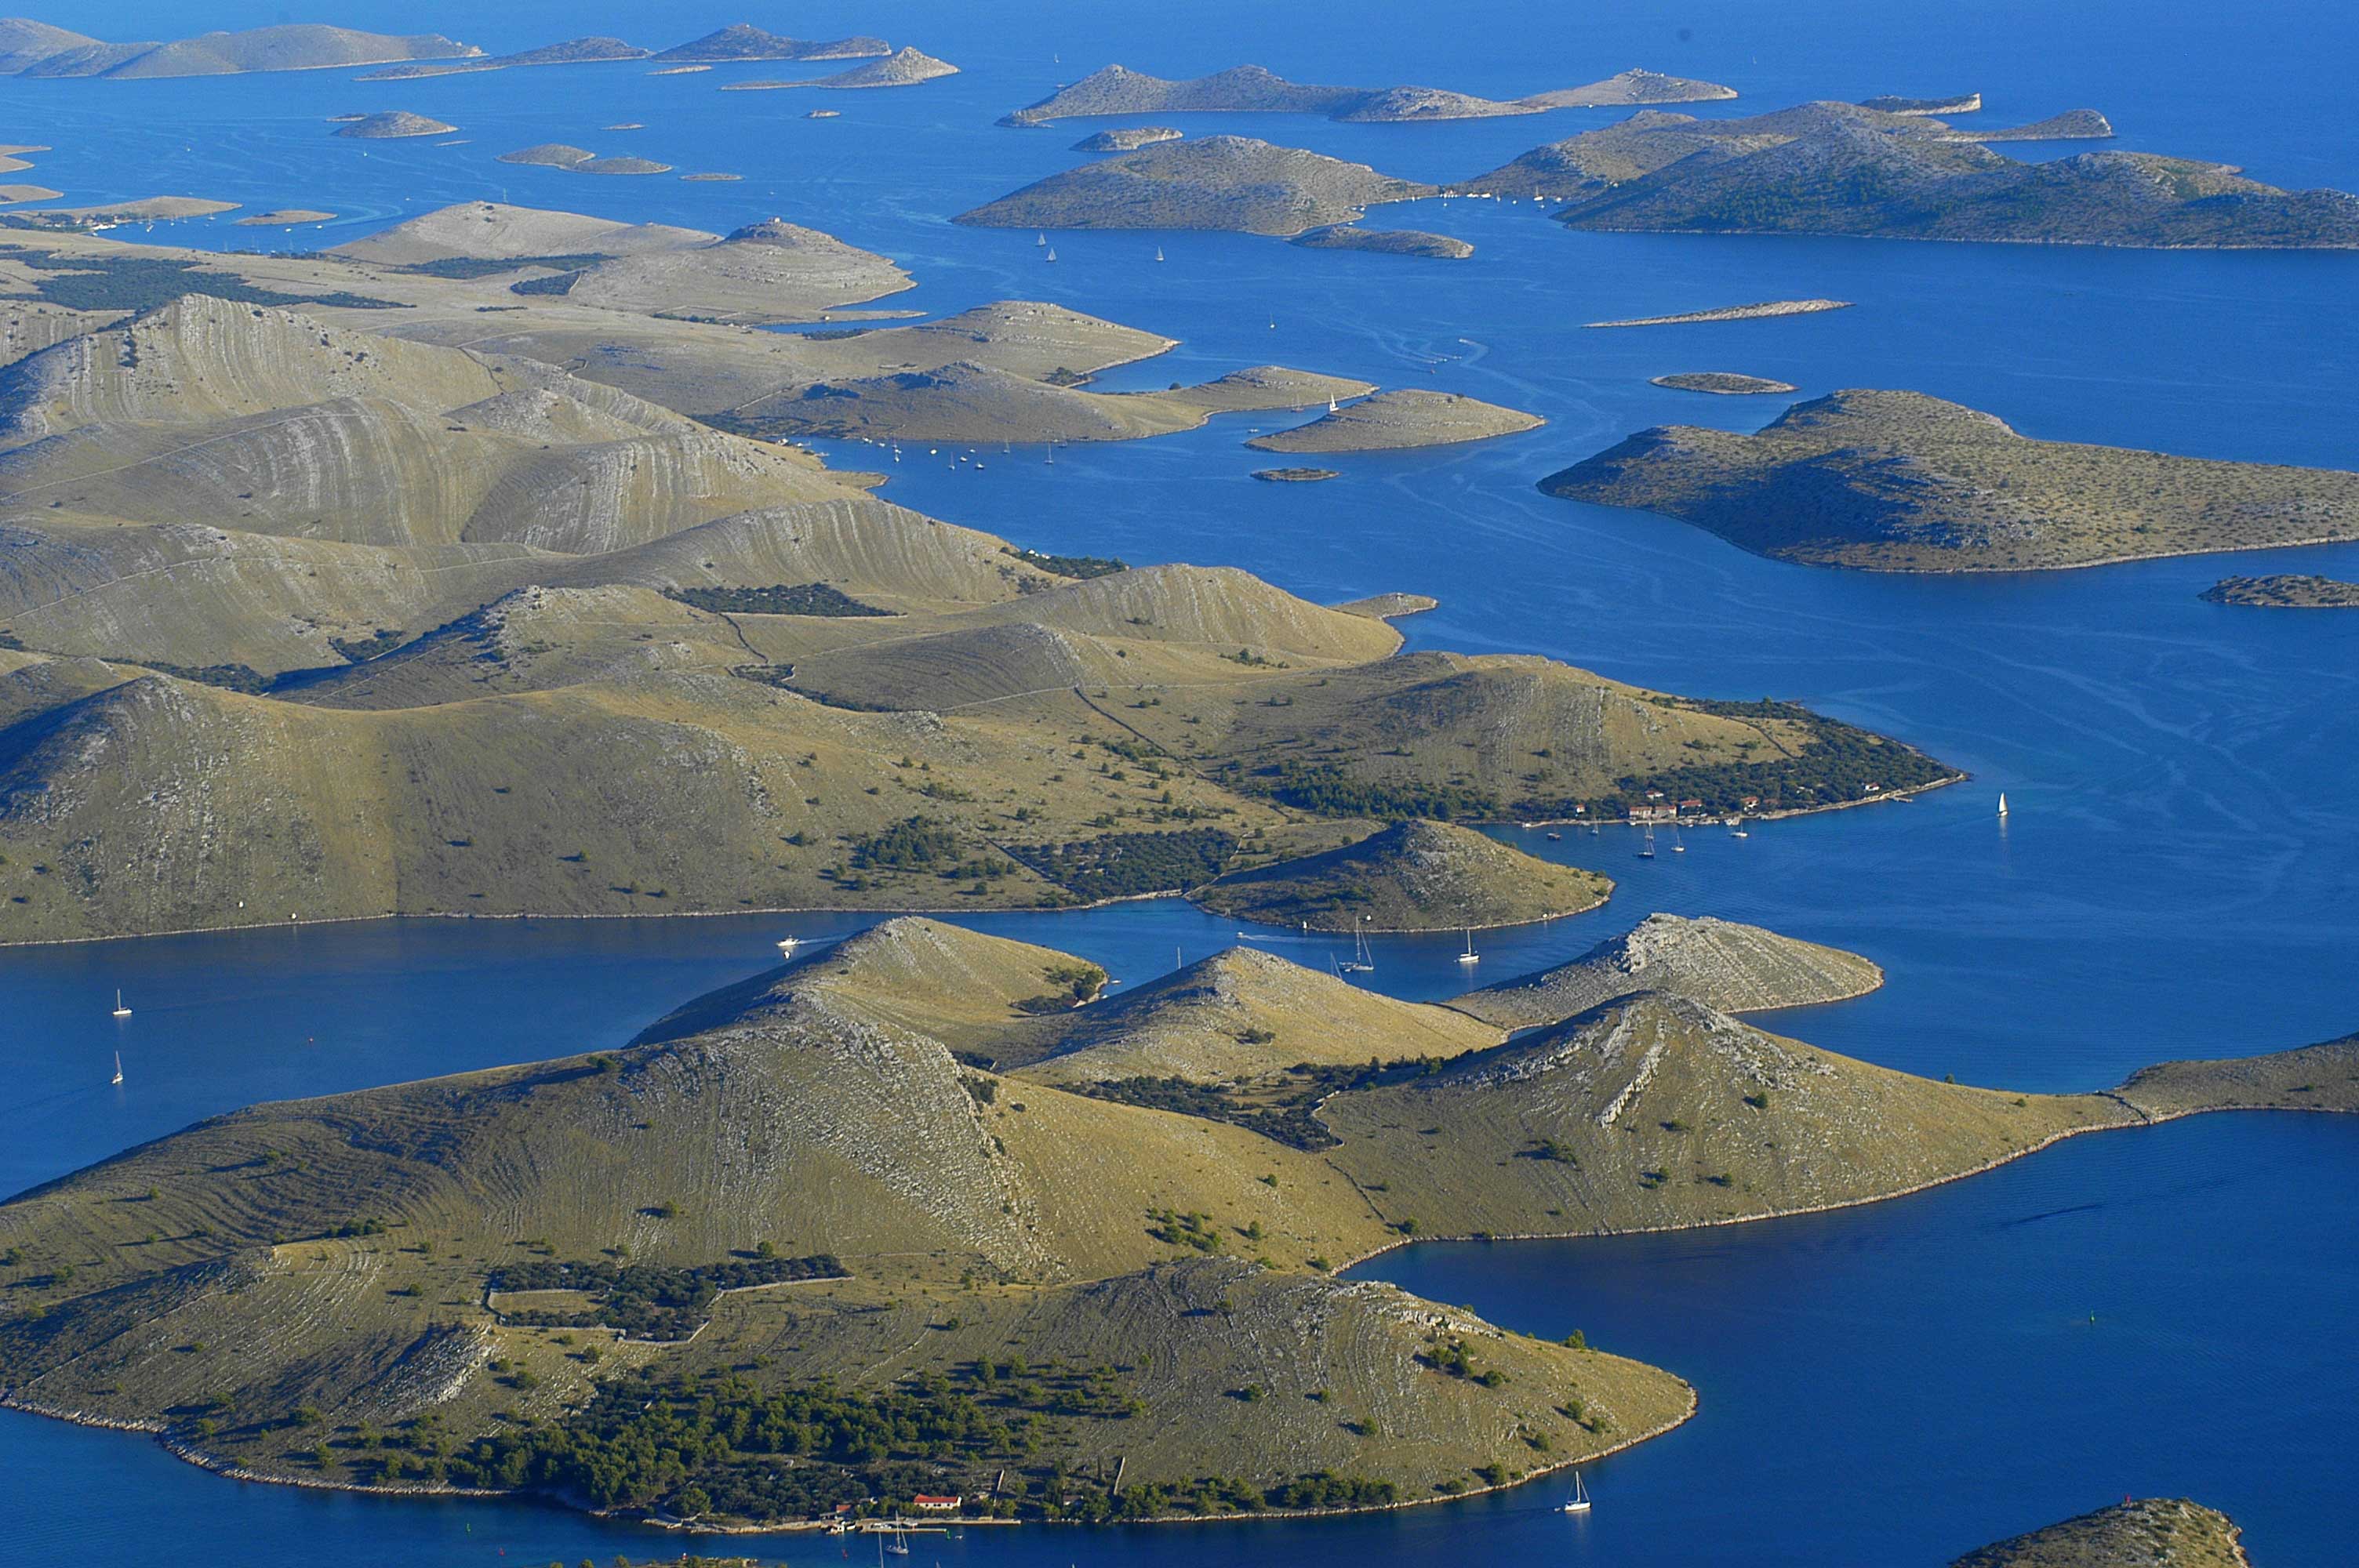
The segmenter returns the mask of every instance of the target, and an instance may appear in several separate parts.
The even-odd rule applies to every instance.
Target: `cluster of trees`
[[[1405,1080],[1440,1071],[1447,1058],[1412,1057],[1386,1062],[1372,1057],[1365,1065],[1300,1063],[1287,1070],[1285,1088],[1277,1092],[1262,1090],[1250,1095],[1232,1084],[1198,1082],[1179,1076],[1139,1076],[1080,1085],[1081,1092],[1101,1098],[1230,1123],[1301,1151],[1315,1152],[1338,1145],[1340,1141],[1312,1115],[1317,1104],[1332,1094]]]
[[[181,679],[251,695],[266,693],[275,685],[275,677],[266,676],[241,663],[190,667],[150,661],[145,667]]]
[[[567,1327],[608,1326],[636,1339],[673,1340],[687,1338],[708,1319],[711,1303],[722,1291],[811,1279],[846,1277],[847,1271],[834,1256],[822,1254],[794,1258],[759,1258],[684,1268],[605,1262],[535,1261],[504,1266],[490,1274],[490,1288],[504,1292],[563,1290],[579,1291],[592,1297],[593,1310],[579,1313],[521,1311],[506,1314],[512,1322],[538,1326]]]
[[[696,609],[718,612],[839,617],[880,617],[894,613],[855,600],[825,582],[750,588],[695,587],[669,589],[666,596]]]
[[[1470,1380],[1486,1388],[1498,1388],[1508,1380],[1505,1373],[1495,1368],[1483,1369],[1477,1368],[1462,1340],[1452,1338],[1437,1343],[1416,1357],[1421,1364],[1451,1377]]]
[[[463,256],[440,258],[407,265],[404,271],[447,279],[471,280],[534,266],[571,271],[585,268],[612,258],[594,254],[567,254],[516,258],[493,258]]]
[[[231,276],[202,271],[195,261],[138,256],[62,255],[49,251],[19,251],[9,257],[37,272],[39,295],[46,301],[72,309],[96,311],[139,311],[164,305],[186,294],[201,294],[235,302],[269,306],[310,305],[360,308],[401,308],[398,303],[338,291],[299,296],[260,287]],[[0,217],[0,226],[25,228],[44,226],[17,218]]]
[[[1370,817],[1389,820],[1420,816],[1436,820],[1492,819],[1501,815],[1496,795],[1473,784],[1433,783],[1406,778],[1365,778],[1348,773],[1335,763],[1309,764],[1289,761],[1231,783],[1253,790],[1296,808],[1322,816]]]
[[[960,846],[955,833],[946,824],[915,815],[876,833],[850,838],[852,865],[860,870],[929,871],[957,860]]]
[[[1087,579],[1129,570],[1127,563],[1118,558],[1049,554],[1011,546],[1006,552],[1026,565],[1055,576],[1077,579]]]
[[[1068,843],[1008,847],[1008,853],[1031,870],[1084,900],[1093,901],[1192,888],[1217,878],[1234,854],[1238,842],[1234,835],[1217,828],[1192,828],[1167,832],[1107,834],[1095,838]]]

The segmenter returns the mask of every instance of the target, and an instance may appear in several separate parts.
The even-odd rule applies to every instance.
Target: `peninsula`
[[[2359,584],[2311,574],[2254,577],[2233,577],[2223,579],[2200,596],[2208,603],[2268,608],[2324,609],[2359,608]]]
[[[1073,957],[926,920],[901,919],[689,1003],[620,1050],[237,1111],[128,1152],[0,1205],[10,1303],[0,1326],[0,1386],[14,1407],[157,1433],[178,1452],[237,1475],[398,1491],[466,1487],[724,1527],[818,1520],[841,1504],[894,1509],[925,1491],[969,1515],[1111,1520],[1383,1507],[1502,1487],[1651,1437],[1687,1418],[1695,1395],[1674,1376],[1581,1343],[1549,1344],[1334,1269],[1418,1236],[1583,1236],[1717,1223],[1866,1202],[1973,1173],[2072,1135],[2223,1107],[2298,1075],[2311,1109],[2359,1108],[2354,1044],[2145,1074],[2111,1094],[2016,1095],[1900,1075],[1769,1033],[1677,990],[1646,989],[1515,1035],[1453,1008],[1397,1001],[1266,953],[1232,949],[1108,997],[1103,970]]]
[[[2359,538],[2359,473],[2229,461],[2024,438],[1995,416],[1918,393],[1844,390],[1796,406],[1751,437],[1689,427],[1658,427],[1540,481],[1542,491],[1569,499],[1654,511],[1696,524],[1755,553],[1810,564],[1897,571],[2013,571],[2082,567],[2144,557],[2273,547]]]
[[[1040,229],[1203,229],[1290,236],[1321,227],[1352,222],[1370,206],[1437,195],[1440,188],[1382,175],[1370,167],[1242,136],[1218,135],[1161,144],[1054,174],[1000,199],[956,216],[952,222],[969,225]]]
[[[1538,416],[1460,395],[1419,389],[1386,391],[1334,408],[1311,423],[1249,439],[1245,445],[1257,450],[1288,453],[1332,453],[1424,448],[1494,438],[1538,427],[1545,421]]]
[[[1094,133],[1073,144],[1072,150],[1093,154],[1133,151],[1158,143],[1183,139],[1184,133],[1175,128],[1158,126],[1119,127]]]
[[[1564,108],[1732,99],[1737,93],[1723,86],[1633,70],[1588,84],[1503,102],[1440,89],[1397,86],[1376,90],[1294,83],[1257,65],[1240,66],[1200,78],[1178,81],[1156,77],[1111,64],[1000,120],[1005,126],[1029,127],[1068,118],[1180,113],[1305,113],[1352,122],[1406,122],[1521,115]]]

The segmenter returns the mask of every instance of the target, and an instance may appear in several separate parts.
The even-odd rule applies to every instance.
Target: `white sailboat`
[[[791,957],[801,939],[793,935],[788,935],[777,940],[776,945],[782,957]]]
[[[1461,965],[1473,965],[1480,962],[1479,956],[1472,946],[1471,927],[1465,929],[1465,949],[1456,959]]]
[[[116,1018],[126,1018],[132,1015],[132,1010],[124,1002],[122,993],[118,988],[112,1015]]]
[[[1673,853],[1685,853],[1687,848],[1684,843],[1683,838],[1677,825],[1673,824],[1673,830],[1674,839]]]
[[[111,1081],[113,1085],[121,1085],[124,1081],[124,1076],[119,1051],[114,1055],[114,1069]]]
[[[1052,246],[1046,251],[1045,260],[1049,263],[1054,263],[1057,259],[1056,252]]]
[[[1591,1511],[1592,1505],[1580,1474],[1575,1472],[1576,1490],[1573,1498],[1562,1505],[1562,1511],[1569,1514],[1584,1514]]]
[[[1047,243],[1044,232],[1036,232],[1036,247],[1045,247]]]
[[[1353,958],[1340,965],[1342,971],[1349,973],[1373,972],[1375,968],[1364,929],[1355,932],[1355,949]]]
[[[2005,793],[2001,792],[1998,797],[1996,814],[1999,817],[2004,818],[2009,815],[2009,809]]]
[[[1332,415],[1339,412],[1339,407],[1336,398],[1332,395],[1328,402],[1327,412]]]
[[[1154,258],[1157,263],[1163,263],[1166,259],[1163,249],[1158,245]]]
[[[1657,854],[1652,826],[1648,824],[1644,830],[1644,841],[1641,849],[1638,852],[1638,858],[1654,859]]]

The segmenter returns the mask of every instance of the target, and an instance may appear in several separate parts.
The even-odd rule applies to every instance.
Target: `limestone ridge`
[[[2251,1568],[2241,1544],[2241,1530],[2226,1515],[2184,1498],[2147,1498],[2120,1503],[1971,1552],[1956,1560],[1950,1568],[2112,1568],[2117,1564],[2151,1564],[2153,1568]]]
[[[1882,970],[1864,957],[1720,918],[1651,914],[1631,932],[1602,943],[1577,959],[1551,969],[1462,995],[1447,1004],[1496,1027],[1516,1030],[1573,1015],[1641,991],[1662,990],[1685,996],[1719,1011],[1734,1013],[1822,1004],[1862,995],[1882,985]]]

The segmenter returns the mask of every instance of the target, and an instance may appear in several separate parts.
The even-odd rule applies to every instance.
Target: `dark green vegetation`
[[[503,1305],[498,1310],[507,1322],[538,1326],[612,1328],[625,1337],[662,1341],[684,1341],[709,1320],[711,1305],[723,1292],[816,1279],[845,1277],[846,1271],[830,1255],[789,1259],[760,1256],[692,1267],[537,1260],[501,1267],[487,1276],[487,1288],[495,1292],[574,1292],[586,1298],[582,1310],[571,1312],[527,1305]]]
[[[2201,596],[2205,601],[2218,604],[2276,608],[2359,608],[2359,584],[2310,574],[2227,578],[2207,589]]]
[[[495,276],[531,267],[547,268],[567,273],[575,273],[613,258],[596,254],[566,254],[491,257],[461,255],[444,256],[411,264],[405,269],[427,276],[463,281]]]
[[[1238,841],[1233,834],[1214,827],[1156,832],[1117,832],[1075,842],[1005,847],[1009,856],[1080,899],[1093,902],[1197,888],[1219,876],[1235,854]]]
[[[1752,437],[1680,426],[1653,428],[1540,481],[1543,491],[1570,499],[1655,511],[1694,523],[1756,553],[1812,564],[1913,571],[2004,571],[2085,566],[2138,557],[2279,546],[2359,537],[2359,475],[2341,471],[2231,462],[2025,438],[1993,416],[1916,393],[1846,390],[1796,406]]]
[[[1340,1141],[1319,1119],[1315,1111],[1330,1096],[1430,1075],[1445,1065],[1442,1058],[1431,1056],[1384,1062],[1373,1058],[1364,1064],[1301,1063],[1246,1084],[1197,1081],[1184,1076],[1144,1076],[1089,1081],[1077,1087],[1092,1098],[1228,1123],[1295,1149],[1312,1152],[1338,1146]],[[1220,1230],[1165,1218],[1160,1239],[1208,1252],[1219,1252],[1225,1242]]]
[[[1010,546],[1006,552],[1026,565],[1056,577],[1084,580],[1128,570],[1128,564],[1118,558],[1084,556],[1048,554]]]
[[[894,612],[858,601],[828,583],[788,584],[751,588],[689,588],[669,589],[667,596],[699,610],[723,613],[771,614],[845,617],[891,616]]]
[[[1729,395],[1791,393],[1797,389],[1792,384],[1772,379],[1734,373],[1704,372],[1671,373],[1652,378],[1653,384],[1673,389]]]
[[[62,254],[49,251],[20,250],[9,253],[9,259],[37,271],[38,297],[66,308],[93,312],[151,309],[192,294],[250,304],[278,306],[300,304],[356,309],[396,309],[399,304],[336,289],[303,294],[256,287],[233,275],[205,269],[193,261],[136,255]],[[9,215],[0,215],[0,225],[27,228],[48,226]]]
[[[2141,153],[2091,152],[2043,163],[2021,163],[1975,144],[1998,134],[1960,132],[1936,119],[1820,102],[1754,118],[1708,122],[1658,113],[1543,147],[1468,183],[1474,189],[1536,189],[1571,203],[1556,216],[1571,227],[1617,231],[1846,234],[1926,239],[2182,247],[2348,247],[2359,244],[2359,197],[2335,190],[2282,191],[2222,165]],[[2038,137],[2110,134],[2101,116],[2085,114],[2025,131]]]

